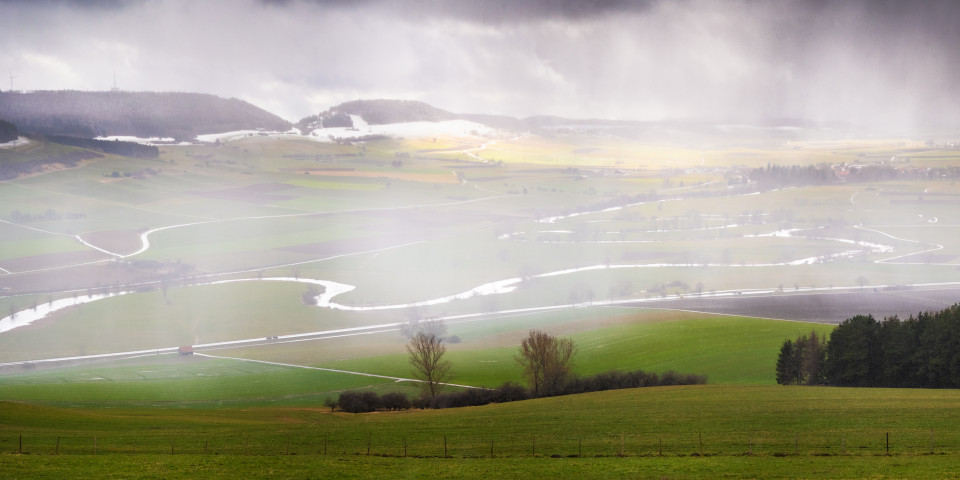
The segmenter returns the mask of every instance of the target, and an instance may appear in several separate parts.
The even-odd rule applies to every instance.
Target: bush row
[[[379,395],[373,392],[347,392],[341,393],[335,405],[343,411],[353,413],[371,412],[377,410],[400,410],[412,408],[429,409],[455,408],[525,400],[536,397],[528,389],[516,384],[508,382],[499,387],[490,389],[470,389],[411,400],[403,393],[395,392]],[[706,384],[706,375],[682,374],[670,371],[659,374],[637,370],[628,372],[610,371],[588,377],[579,377],[570,379],[553,394],[540,396],[557,396],[618,389],[660,386]]]

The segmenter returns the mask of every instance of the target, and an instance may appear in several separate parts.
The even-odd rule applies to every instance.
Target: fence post
[[[490,458],[494,458],[494,440],[491,440],[490,445]]]
[[[753,455],[752,442],[752,436],[748,435],[748,455],[752,456]]]
[[[889,455],[889,432],[886,432],[886,455],[890,456]]]
[[[324,437],[323,450],[323,454],[326,455],[327,451],[327,445],[328,437],[326,436]]]
[[[367,448],[366,455],[368,456],[370,455],[371,445],[371,440],[372,434],[368,434]]]
[[[406,457],[407,455],[407,444],[405,436],[403,439],[403,456]]]
[[[19,443],[18,450],[18,454],[22,454],[22,434],[20,434],[19,437]]]
[[[842,453],[844,454],[846,453],[845,448],[845,436],[846,435],[842,436]]]
[[[700,433],[698,433],[699,443],[699,455],[702,456],[703,454],[702,434],[702,432]]]
[[[621,432],[620,439],[620,447],[618,452],[618,456],[622,457],[625,456],[624,440],[624,436]]]
[[[933,455],[934,453],[934,430],[935,429],[931,428],[930,433],[930,454]]]
[[[60,435],[57,438],[55,454],[59,456]]]
[[[94,455],[98,454],[97,453],[97,439],[95,435],[94,437]]]
[[[658,437],[658,455],[660,456],[664,455],[662,453],[662,437]]]
[[[445,434],[443,438],[444,448],[444,458],[447,458],[448,456],[447,443],[447,438]]]
[[[799,455],[799,448],[798,437],[799,437],[798,433],[795,433],[795,455]]]
[[[535,451],[536,445],[536,437],[534,436],[532,440],[532,456],[535,457],[536,455]]]

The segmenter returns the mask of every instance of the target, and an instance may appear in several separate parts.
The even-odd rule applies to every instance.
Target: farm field
[[[109,156],[0,183],[0,392],[0,470],[31,477],[30,471],[105,477],[144,459],[155,467],[131,475],[201,471],[213,478],[258,470],[265,476],[321,471],[347,478],[399,471],[401,476],[479,477],[495,471],[524,476],[699,478],[706,476],[814,476],[848,478],[882,475],[942,478],[960,458],[952,392],[781,388],[774,385],[774,365],[781,342],[812,331],[824,336],[841,320],[860,313],[906,316],[951,305],[960,297],[960,198],[943,152],[912,140],[830,140],[696,148],[631,139],[604,140],[588,133],[495,138],[378,139],[351,146],[296,138],[248,137],[215,145],[163,146],[156,161]],[[350,415],[323,409],[324,400],[355,389],[418,395],[400,330],[425,319],[445,324],[455,389],[524,381],[514,357],[520,340],[533,327],[575,340],[574,372],[586,376],[614,369],[706,374],[707,386],[619,391],[438,412],[418,411]],[[897,170],[897,175],[824,184],[748,182],[755,170],[832,165],[842,171],[853,163]],[[0,160],[25,162],[73,148],[36,143],[28,148],[0,150]],[[884,449],[886,432],[894,439],[891,457]],[[193,356],[178,356],[179,347],[191,347]]]

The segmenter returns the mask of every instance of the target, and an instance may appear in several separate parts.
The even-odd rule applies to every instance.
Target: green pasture
[[[706,476],[781,478],[857,478],[880,476],[919,478],[950,478],[958,465],[960,436],[954,411],[960,399],[954,391],[790,387],[698,386],[622,390],[450,410],[360,414],[329,413],[327,409],[296,407],[174,409],[139,406],[116,408],[47,406],[5,402],[0,414],[0,466],[22,477],[39,474],[136,478],[184,474],[218,477],[224,473],[278,477],[314,472],[325,477],[366,478],[380,474],[403,477],[475,478],[495,474],[521,477],[600,478],[702,478]]]
[[[577,347],[574,371],[583,376],[611,370],[642,370],[654,372],[674,371],[707,375],[709,383],[774,384],[772,369],[782,341],[815,330],[820,334],[828,333],[834,327],[827,325],[679,312],[665,313],[643,309],[627,309],[613,308],[583,309],[579,308],[449,325],[449,334],[461,337],[462,343],[448,346],[454,383],[491,387],[507,381],[523,383],[520,371],[514,359],[519,341],[532,327],[573,339]],[[403,377],[411,374],[401,340],[396,340],[390,356],[370,356],[335,362],[319,362],[317,366]],[[385,333],[387,337],[395,337],[397,333]],[[389,351],[390,345],[383,345],[383,351]]]

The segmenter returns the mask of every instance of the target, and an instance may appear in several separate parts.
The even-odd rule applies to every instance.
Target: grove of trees
[[[844,321],[832,332],[827,342],[812,335],[784,342],[777,363],[776,373],[778,384],[823,384],[839,386],[925,388],[960,388],[960,303],[940,311],[922,313],[902,321],[896,316],[877,321],[870,315],[858,315]],[[814,348],[814,342],[823,346]]]

